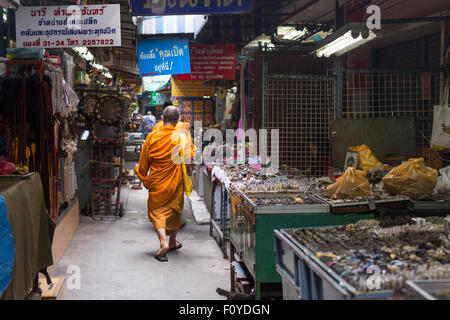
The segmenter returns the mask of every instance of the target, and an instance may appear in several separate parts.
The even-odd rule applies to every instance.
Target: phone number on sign
[[[81,40],[83,41],[67,39],[65,42],[65,40],[47,41],[42,41],[42,46],[44,47],[57,46],[55,47],[70,46],[88,46],[109,45],[114,45],[114,39],[107,39],[85,40]],[[31,46],[40,46],[34,43],[33,43],[29,45],[26,44],[28,43],[24,43],[24,47]]]

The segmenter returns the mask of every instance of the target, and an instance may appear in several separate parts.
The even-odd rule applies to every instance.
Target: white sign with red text
[[[86,5],[27,7],[19,7],[16,13],[16,37],[17,47],[32,47],[55,48],[80,47],[88,47],[121,46],[120,11],[120,4],[112,4],[110,5]]]

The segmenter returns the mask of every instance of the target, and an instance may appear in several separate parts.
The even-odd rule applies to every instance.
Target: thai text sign
[[[19,7],[16,13],[16,29],[17,47],[38,47],[51,48],[84,47],[121,46],[120,11],[120,4],[111,4],[113,5],[60,6],[26,7]]]
[[[214,96],[215,92],[215,87],[211,86],[206,86],[203,81],[179,80],[172,78],[172,97],[197,97],[210,96]]]
[[[172,38],[168,39],[146,40],[138,41],[137,48],[139,67],[141,77],[159,75],[170,75],[175,74],[190,73],[189,44],[187,38]]]
[[[249,12],[252,8],[252,0],[131,0],[131,15],[143,16],[156,15],[160,16],[163,15],[173,15],[196,14],[217,14],[230,13]]]
[[[205,45],[191,44],[190,49],[191,73],[177,76],[179,80],[235,80],[236,69],[235,60],[235,47],[232,45],[217,45],[209,46]]]

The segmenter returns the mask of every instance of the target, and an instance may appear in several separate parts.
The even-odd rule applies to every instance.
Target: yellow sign
[[[172,96],[187,97],[193,97],[214,96],[215,94],[215,88],[212,86],[206,86],[203,81],[179,80],[172,78]]]
[[[203,101],[194,101],[194,112],[199,112],[199,113],[203,112]]]

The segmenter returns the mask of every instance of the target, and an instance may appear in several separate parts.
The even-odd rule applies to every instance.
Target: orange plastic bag
[[[388,192],[394,194],[400,194],[413,199],[417,199],[423,196],[430,196],[436,186],[438,173],[436,169],[424,166],[424,158],[413,158],[406,163],[393,168],[383,179],[384,189]]]
[[[382,163],[378,160],[368,146],[363,144],[359,146],[349,147],[349,151],[358,152],[358,163],[357,168],[363,170],[367,172],[372,170],[376,168],[377,166],[382,167]]]
[[[366,177],[366,172],[350,167],[344,172],[344,174],[336,179],[336,183],[329,185],[327,189],[329,197],[333,199],[353,199],[359,197],[370,196],[370,184]]]

